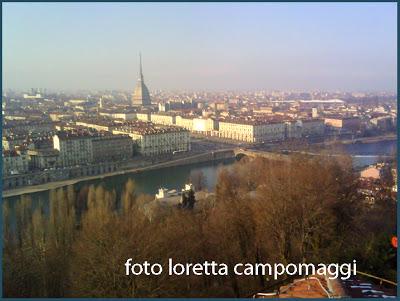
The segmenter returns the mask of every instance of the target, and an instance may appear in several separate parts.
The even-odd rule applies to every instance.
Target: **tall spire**
[[[144,82],[144,79],[142,69],[142,59],[141,52],[139,52],[139,61],[140,65],[139,76],[134,92],[132,99],[132,105],[137,106],[144,106],[151,105],[151,100],[149,91]]]
[[[143,81],[142,65],[142,61],[141,52],[139,53],[140,63],[140,80]]]

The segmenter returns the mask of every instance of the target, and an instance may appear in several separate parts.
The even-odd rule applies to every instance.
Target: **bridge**
[[[290,160],[289,156],[284,154],[271,152],[248,149],[236,148],[233,151],[236,158],[240,158],[244,156],[250,157],[252,158],[256,157],[260,157],[272,160],[284,161],[288,161]]]
[[[230,158],[235,157],[235,158],[240,159],[245,156],[250,157],[250,158],[261,157],[272,160],[286,161],[290,160],[289,156],[284,154],[277,153],[264,151],[260,151],[256,150],[240,148],[230,148],[226,149],[222,149],[214,151],[212,153],[213,158],[216,159]]]
[[[233,158],[240,159],[246,156],[250,158],[260,157],[272,160],[282,161],[289,162],[293,154],[297,154],[304,155],[312,157],[318,156],[339,157],[343,156],[343,154],[337,154],[321,153],[309,151],[294,151],[286,150],[281,153],[277,152],[271,152],[259,150],[243,148],[236,147],[238,148],[230,148],[213,151],[209,153],[213,159],[220,159]],[[381,159],[386,160],[392,158],[392,156],[385,155],[381,156],[369,155],[351,155],[351,157],[356,159],[363,158],[374,158],[378,157]]]

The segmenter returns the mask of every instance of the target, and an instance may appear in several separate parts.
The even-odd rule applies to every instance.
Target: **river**
[[[390,140],[386,141],[383,141],[371,143],[362,143],[348,144],[344,145],[344,151],[353,156],[354,165],[358,167],[363,166],[369,165],[380,161],[382,157],[395,155],[397,152],[397,140]]]
[[[131,173],[109,177],[105,179],[99,179],[80,182],[74,185],[77,191],[83,186],[92,184],[97,185],[101,184],[108,189],[115,189],[118,196],[128,179],[133,179],[136,184],[137,193],[144,193],[154,195],[161,186],[170,189],[180,189],[187,183],[191,176],[200,172],[204,175],[205,181],[205,187],[211,192],[214,188],[220,167],[232,164],[235,160],[231,159],[216,162],[209,162],[187,165],[150,170],[137,173]],[[345,152],[353,156],[354,165],[358,167],[372,164],[380,160],[384,156],[392,155],[397,150],[397,141],[382,141],[378,142],[370,143],[346,144],[340,146]],[[29,194],[33,200],[39,200],[44,201],[49,198],[49,191],[42,191]],[[18,200],[20,196],[8,197],[7,201],[13,201]]]
[[[109,190],[115,189],[117,193],[118,198],[126,182],[130,179],[135,181],[137,194],[144,193],[153,195],[162,187],[170,189],[181,189],[189,180],[192,176],[202,172],[205,180],[204,187],[210,191],[213,190],[217,180],[218,172],[221,167],[233,164],[237,160],[233,159],[224,159],[226,160],[215,161],[170,167],[161,168],[156,170],[149,170],[141,172],[128,173],[105,178],[101,178],[93,180],[83,181],[74,184],[75,190],[78,191],[85,185],[102,185]],[[25,194],[30,197],[34,201],[43,201],[49,198],[49,190]],[[13,203],[13,201],[20,200],[20,196],[12,196],[4,199]]]

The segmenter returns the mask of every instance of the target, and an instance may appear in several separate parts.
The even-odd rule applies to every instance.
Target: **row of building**
[[[133,142],[134,148],[137,152],[144,156],[152,156],[165,154],[169,153],[189,151],[191,149],[190,144],[190,133],[187,129],[175,126],[162,125],[157,125],[149,121],[135,120],[113,120],[106,118],[96,118],[92,119],[82,119],[75,122],[75,125],[98,130],[107,131],[115,135],[126,135],[130,137]]]
[[[19,148],[3,152],[3,175],[9,175],[26,173],[30,170],[41,170],[52,169],[108,162],[121,161],[131,158],[133,154],[133,140],[127,135],[118,134],[114,135],[109,133],[85,130],[79,131],[59,131],[52,137],[50,146],[43,148]]]
[[[53,136],[53,149],[58,151],[59,155],[57,163],[58,167],[63,167],[91,163],[97,163],[107,161],[121,161],[131,158],[133,154],[133,143],[129,136],[125,135],[113,135],[106,132],[101,132],[85,130],[80,131],[62,131]]]
[[[165,154],[190,151],[190,132],[251,143],[258,143],[304,137],[323,136],[327,125],[339,127],[356,125],[356,121],[332,118],[326,119],[280,120],[245,118],[216,119],[185,116],[178,116],[170,114],[162,114],[138,113],[135,120],[112,119],[104,117],[88,119],[82,118],[74,122],[72,127],[55,126],[60,130],[51,135],[51,144],[44,147],[28,146],[26,151],[22,150],[15,151],[15,148],[23,143],[24,135],[3,136],[3,149],[7,151],[3,153],[3,174],[24,173],[30,169],[37,170],[74,166],[84,164],[94,164],[107,161],[111,162],[127,160],[133,157],[135,153],[145,156],[155,156]],[[46,124],[46,130],[50,132],[55,129]]]
[[[184,129],[175,127],[164,127],[158,128],[151,126],[142,128],[134,127],[127,125],[123,125],[113,130],[113,134],[125,134],[132,138],[138,150],[138,152],[145,156],[153,156],[165,154],[190,151],[190,132]]]
[[[190,132],[184,128],[173,126],[164,126],[156,125],[150,122],[134,121],[116,121],[105,118],[96,118],[94,119],[81,119],[72,123],[54,127],[54,131],[47,134],[46,139],[33,136],[28,137],[21,135],[15,135],[3,136],[3,158],[3,175],[24,173],[30,170],[40,170],[75,166],[79,165],[96,164],[102,162],[113,162],[131,159],[134,155],[139,154],[143,156],[155,156],[190,151]]]
[[[325,129],[324,121],[317,119],[308,119],[310,120],[286,121],[251,120],[227,120],[219,122],[219,129],[217,132],[218,137],[242,141],[252,143],[259,143],[271,141],[279,141],[287,139],[314,136],[323,136]]]
[[[140,121],[169,126],[175,126],[183,128],[191,132],[205,135],[253,143],[257,143],[267,141],[277,141],[292,138],[298,138],[308,136],[323,136],[326,125],[324,119],[301,119],[297,120],[265,118],[260,119],[254,118],[227,118],[223,119],[194,117],[194,116],[177,115],[158,112],[160,113],[136,113],[135,116],[131,116],[132,120],[135,119]]]

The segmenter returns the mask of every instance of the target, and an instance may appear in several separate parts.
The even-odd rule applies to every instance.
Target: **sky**
[[[397,88],[397,3],[2,3],[2,37],[3,89],[21,90],[36,87],[58,90],[107,89],[133,90],[138,77],[139,67],[139,53],[142,52],[144,80],[150,90],[197,90],[206,91],[245,90],[276,90],[305,91],[314,90],[337,91],[380,91],[395,92]]]

